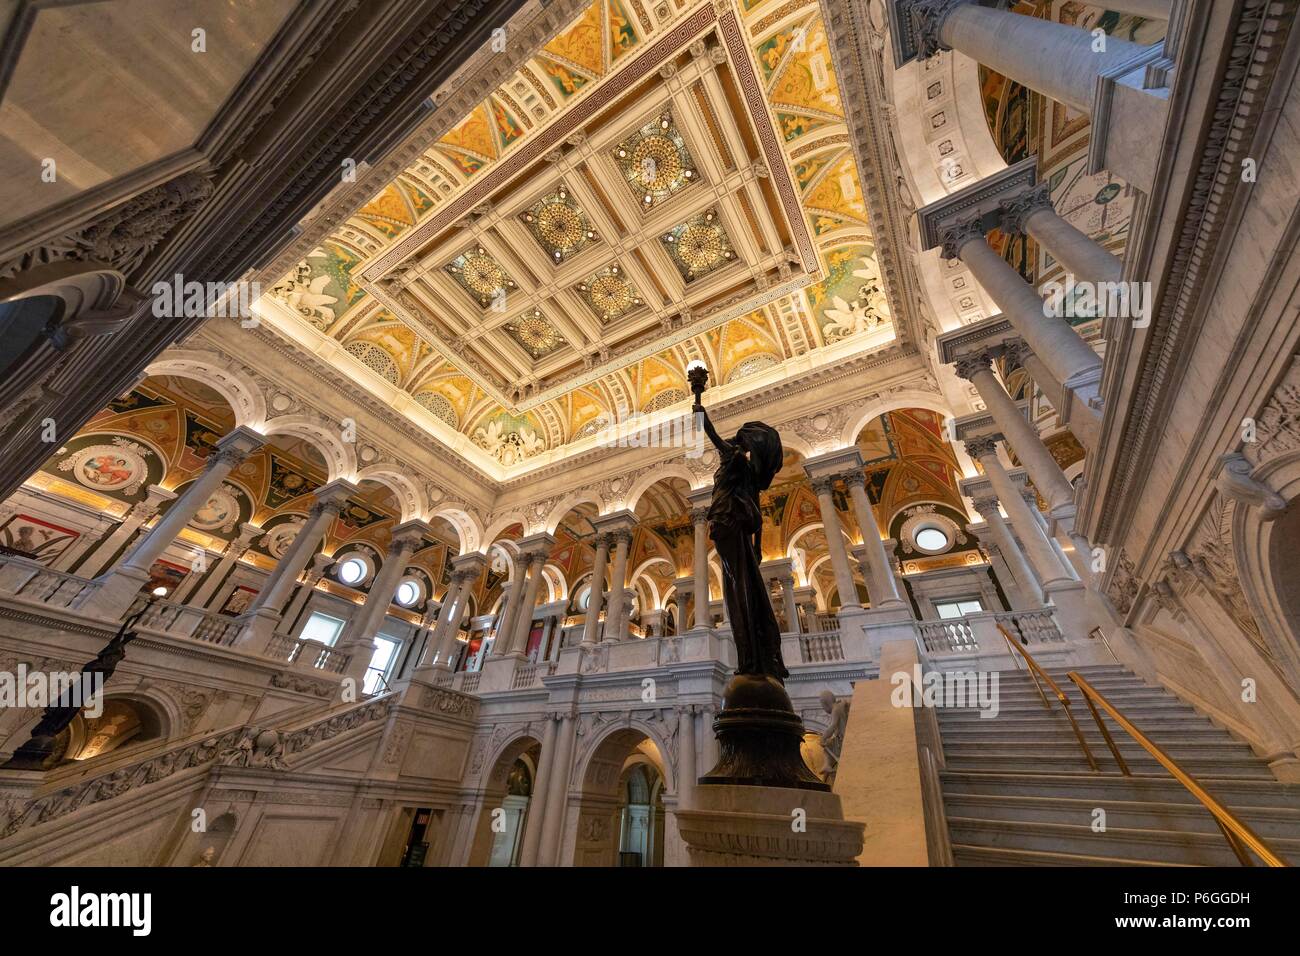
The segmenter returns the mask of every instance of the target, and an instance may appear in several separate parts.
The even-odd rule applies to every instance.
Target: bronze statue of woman
[[[762,530],[760,493],[768,488],[782,464],[783,452],[780,437],[775,429],[761,422],[746,422],[731,440],[722,438],[713,426],[697,392],[694,410],[721,459],[713,479],[713,493],[708,515],[710,534],[721,562],[724,598],[737,652],[737,674],[769,676],[782,682],[788,674],[781,655],[780,631],[760,569]]]
[[[720,748],[718,763],[696,781],[702,785],[764,786],[829,791],[829,787],[808,768],[800,753],[804,727],[783,685],[788,673],[781,654],[780,631],[760,568],[762,529],[761,492],[767,489],[783,463],[783,448],[777,430],[761,422],[747,422],[730,441],[720,436],[703,408],[701,396],[707,384],[708,370],[699,365],[688,368],[687,376],[696,398],[693,413],[720,454],[708,516],[710,533],[721,562],[724,597],[737,654],[737,670],[723,690],[723,706],[712,725]]]

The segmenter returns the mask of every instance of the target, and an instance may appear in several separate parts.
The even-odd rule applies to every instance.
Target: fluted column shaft
[[[616,545],[615,558],[610,586],[610,593],[605,618],[603,641],[608,642],[622,640],[622,619],[624,607],[629,546],[632,538],[632,532],[628,529],[621,529],[610,533]]]
[[[588,645],[595,643],[595,636],[599,623],[599,618],[602,607],[609,552],[609,538],[607,534],[599,534],[596,539],[596,550],[589,589],[588,606],[585,617],[581,644]]]
[[[1073,501],[1074,489],[1042,440],[1036,428],[1030,424],[993,373],[990,356],[986,353],[960,358],[956,364],[957,373],[972,382],[1000,431],[1010,443],[1034,484],[1053,508]]]
[[[990,247],[982,232],[966,223],[955,229],[945,239],[945,258],[954,255],[969,267],[982,288],[990,295],[1032,351],[1040,357],[1056,380],[1064,384],[1074,376],[1101,365],[1101,358],[1062,317],[1045,315],[1044,303],[1035,289],[1008,263]]]
[[[818,501],[826,540],[840,598],[840,607],[860,606],[839,519],[832,496],[834,479],[827,477],[812,480],[812,487]]]
[[[995,441],[985,438],[967,442],[967,450],[980,464],[1003,508],[1007,513],[1023,544],[1028,558],[1044,588],[1071,580],[1060,564],[1036,517],[998,458]]]
[[[893,573],[884,548],[872,506],[865,490],[865,475],[860,471],[856,470],[844,476],[855,509],[855,513],[866,551],[870,571],[869,596],[873,607],[883,607],[900,606],[904,604],[897,590]]]
[[[1105,49],[1098,53],[1091,32],[1054,21],[963,3],[950,6],[939,24],[938,39],[942,47],[962,52],[994,72],[999,73],[1032,90],[1086,114],[1091,114],[1097,77],[1106,69],[1132,58],[1143,49],[1140,45],[1111,36],[1105,37]]]
[[[708,527],[707,520],[708,508],[691,509],[694,537],[693,572],[694,608],[693,627],[698,628],[711,628],[713,623],[710,611],[710,596],[708,566]]]
[[[555,760],[557,715],[546,714],[537,776],[528,808],[520,865],[527,867],[537,865],[546,815],[546,808]]]

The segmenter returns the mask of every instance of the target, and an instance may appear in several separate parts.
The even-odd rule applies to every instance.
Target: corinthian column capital
[[[973,437],[965,441],[965,450],[970,457],[976,460],[989,455],[996,455],[997,438],[992,436],[984,436],[980,437]]]
[[[941,248],[941,257],[946,260],[959,257],[961,248],[972,241],[984,241],[986,233],[981,216],[976,215],[969,218],[957,220],[940,228],[938,234],[939,243]]]
[[[1050,183],[1044,181],[1034,186],[1025,189],[1013,197],[1004,200],[1000,203],[1001,219],[999,228],[1005,233],[1019,235],[1027,234],[1026,223],[1031,215],[1044,209],[1054,211],[1050,196]]]
[[[987,351],[959,356],[953,363],[954,369],[957,375],[966,380],[973,380],[974,376],[982,371],[991,370],[992,364],[992,358]]]

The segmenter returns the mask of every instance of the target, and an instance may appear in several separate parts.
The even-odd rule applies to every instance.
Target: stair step
[[[1086,758],[1079,752],[1062,751],[1055,754],[1024,754],[1011,751],[986,751],[970,756],[954,756],[945,754],[945,762],[950,769],[957,770],[1006,772],[1079,772],[1089,770]],[[1180,766],[1193,777],[1210,776],[1245,777],[1273,780],[1268,767],[1256,758],[1178,759]],[[1124,756],[1132,774],[1164,774],[1166,770],[1153,758]],[[1109,753],[1093,754],[1101,769],[1118,772]]]
[[[1005,793],[1026,797],[1075,798],[1097,802],[1147,800],[1154,802],[1199,805],[1194,796],[1169,775],[1126,777],[1115,772],[1099,773],[1086,772],[1073,774],[972,772],[945,770],[940,773],[944,798],[951,794],[994,794]],[[1231,808],[1274,807],[1300,809],[1300,786],[1282,783],[1275,780],[1198,777],[1198,781],[1218,800]]]
[[[1212,727],[1187,727],[1185,728],[1152,730],[1147,735],[1163,747],[1167,744],[1183,744],[1194,747],[1199,744],[1240,743],[1228,730]],[[996,725],[996,721],[986,721],[987,727],[981,724],[944,727],[942,734],[945,743],[991,743],[1008,740],[1008,735]],[[1059,726],[1046,726],[1033,730],[1032,739],[1038,741],[1074,742],[1076,738],[1068,723],[1061,721]],[[1080,724],[1080,731],[1089,744],[1097,743],[1105,748],[1104,737],[1094,724]],[[1112,732],[1112,738],[1119,744],[1121,737]]]
[[[946,794],[944,798],[946,814],[951,817],[1002,820],[1009,823],[1044,822],[1091,826],[1096,808],[1105,810],[1107,828],[1136,829],[1168,829],[1180,831],[1219,834],[1219,828],[1212,814],[1199,803],[1194,804],[1112,799],[1096,800],[1061,797],[1053,798],[1004,794]],[[1265,839],[1290,838],[1300,831],[1300,809],[1275,807],[1234,807],[1229,807],[1233,814]]]
[[[944,754],[947,759],[974,758],[993,752],[1010,753],[1035,760],[1038,756],[1059,757],[1082,755],[1074,736],[1069,734],[1068,738],[1011,740],[1002,737],[986,742],[944,739]],[[1161,742],[1161,748],[1178,763],[1193,760],[1247,760],[1254,763],[1257,759],[1247,744],[1240,742],[1197,742],[1185,743],[1172,740]],[[1146,750],[1132,740],[1116,739],[1115,743],[1124,760],[1155,760]],[[1109,749],[1102,742],[1102,751],[1108,759],[1113,759]],[[1085,737],[1096,758],[1101,759],[1091,741]]]
[[[1087,825],[1029,822],[1019,822],[1009,827],[1005,821],[949,816],[948,822],[953,841],[960,844],[1092,856],[1111,857],[1207,866],[1239,866],[1238,860],[1222,834],[1186,832],[1163,829],[1130,829],[1111,827],[1102,833],[1095,832]],[[1300,839],[1275,839],[1268,841],[1274,852],[1285,859],[1300,858]]]
[[[1050,866],[1109,867],[1114,866],[1137,867],[1161,867],[1186,865],[1154,860],[1090,856],[1074,854],[1024,850],[959,844],[952,844],[954,863],[959,866],[1012,866],[1019,867],[1032,866],[1045,867]]]

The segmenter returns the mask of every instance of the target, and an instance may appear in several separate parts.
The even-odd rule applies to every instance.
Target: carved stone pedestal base
[[[844,820],[839,795],[795,788],[714,785],[697,787],[692,809],[677,811],[678,830],[686,845],[689,865],[705,867],[770,866],[857,866],[857,856],[862,852],[864,824]]]

